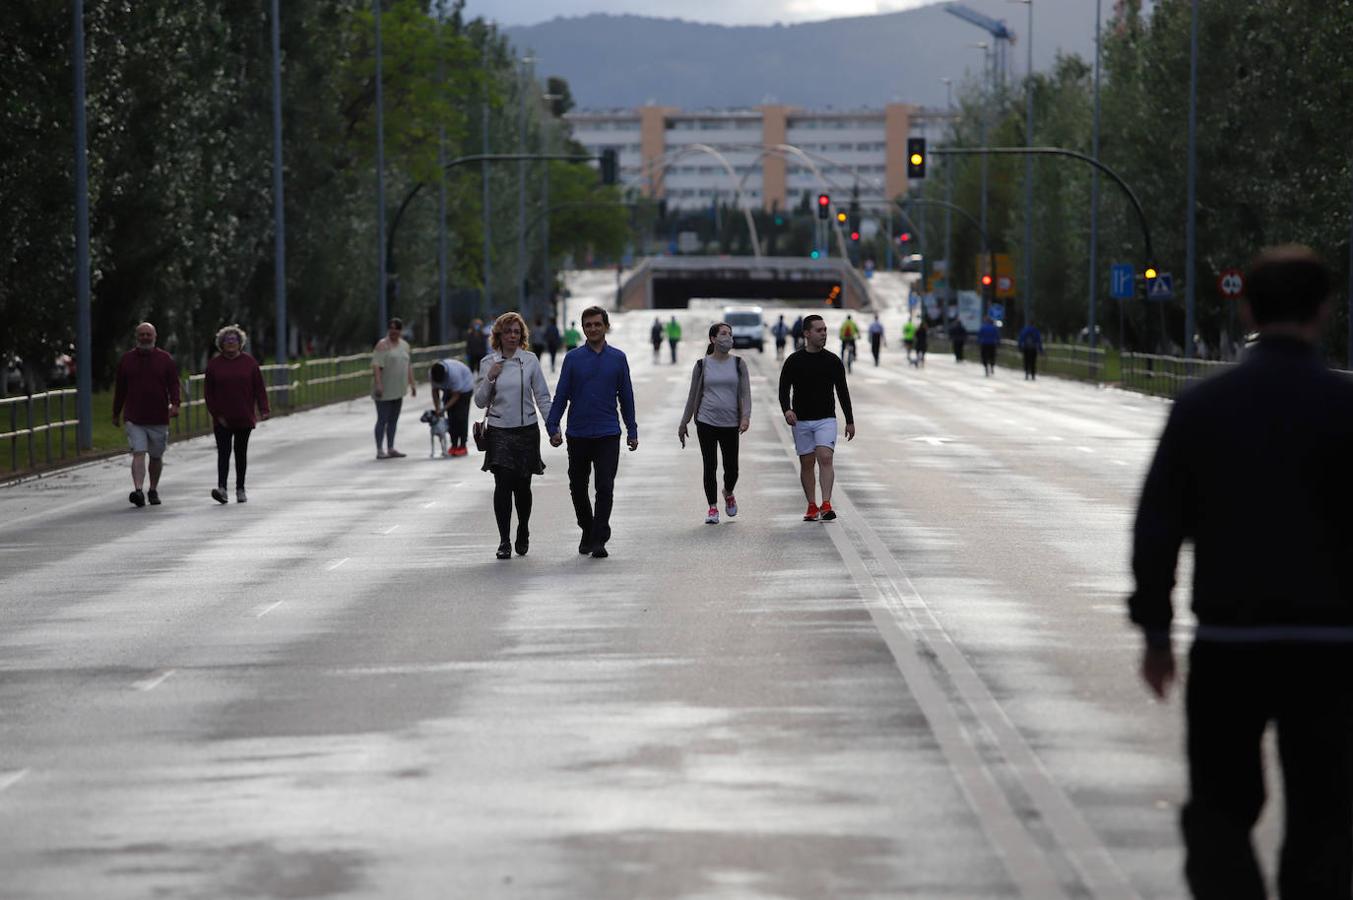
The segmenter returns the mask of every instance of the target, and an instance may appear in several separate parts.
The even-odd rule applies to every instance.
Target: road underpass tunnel
[[[839,280],[829,278],[819,279],[779,279],[771,280],[654,276],[652,288],[653,307],[657,309],[688,308],[692,299],[713,298],[737,300],[790,301],[807,301],[825,308],[841,308],[844,294]]]

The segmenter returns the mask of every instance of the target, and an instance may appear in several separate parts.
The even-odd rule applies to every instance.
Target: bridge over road
[[[631,273],[620,289],[620,309],[632,310],[686,308],[692,298],[755,299],[769,301],[811,300],[824,302],[833,296],[833,288],[837,288],[832,306],[857,310],[871,305],[863,277],[851,266],[841,259],[812,259],[797,257],[741,257],[675,256],[646,258]]]

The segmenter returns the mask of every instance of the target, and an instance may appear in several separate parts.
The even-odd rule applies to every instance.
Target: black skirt
[[[499,468],[528,475],[541,474],[546,470],[540,454],[540,431],[538,423],[514,428],[488,427],[483,467],[483,472]]]

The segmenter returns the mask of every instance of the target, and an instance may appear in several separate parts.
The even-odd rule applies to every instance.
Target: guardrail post
[[[17,430],[17,403],[9,403],[11,423],[9,429],[11,436],[11,467],[12,471],[17,471],[17,443],[18,439]]]
[[[59,395],[59,415],[62,423],[60,431],[60,457],[63,461],[66,457],[66,416],[64,411],[66,394],[63,390]]]
[[[27,431],[28,459],[28,463],[30,468],[35,466],[35,454],[33,424],[33,397],[30,390],[27,395],[26,404],[26,414],[27,418],[26,427]]]
[[[43,393],[43,404],[45,432],[45,461],[49,464],[52,460],[52,448],[51,429],[50,406],[50,390]]]

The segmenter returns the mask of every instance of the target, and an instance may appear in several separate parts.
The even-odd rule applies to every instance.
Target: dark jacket
[[[204,398],[209,413],[213,420],[223,419],[228,428],[253,428],[256,423],[256,409],[264,415],[270,415],[269,400],[259,364],[250,354],[241,352],[232,360],[219,353],[208,362],[204,379]]]
[[[113,408],[113,416],[123,416],[124,420],[140,425],[167,425],[169,421],[169,406],[180,403],[180,390],[177,367],[172,356],[160,348],[154,348],[148,351],[134,349],[126,352],[121,358],[116,372]]]
[[[1211,634],[1230,639],[1281,639],[1294,633],[1353,627],[1353,380],[1328,370],[1311,346],[1295,339],[1263,338],[1243,363],[1186,391],[1174,404],[1143,489],[1134,531],[1133,567],[1137,588],[1129,600],[1130,617],[1155,643],[1165,640],[1172,617],[1171,594],[1180,544],[1190,538],[1195,552],[1192,608],[1200,624],[1199,639]]]

